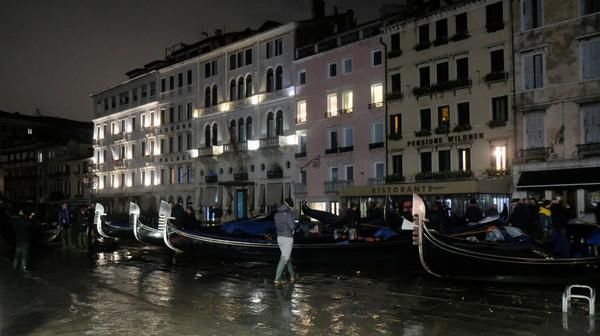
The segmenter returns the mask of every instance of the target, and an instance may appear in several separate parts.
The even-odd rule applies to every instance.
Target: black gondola
[[[419,248],[419,259],[424,269],[433,276],[474,280],[516,282],[525,283],[570,283],[574,281],[596,280],[600,279],[600,257],[555,258],[542,247],[532,243],[472,241],[443,234],[429,227],[426,221],[419,220],[417,240]],[[418,195],[413,195],[413,204],[423,202]]]
[[[386,240],[363,239],[349,240],[335,240],[331,237],[305,237],[301,235],[295,239],[292,255],[295,262],[326,263],[352,263],[408,260],[416,262],[416,249],[412,244],[412,231],[403,231],[393,238]],[[256,261],[275,261],[279,258],[280,252],[276,239],[270,235],[262,236],[255,236],[225,233],[220,226],[210,227],[205,227],[199,230],[180,230],[169,221],[165,227],[165,241],[168,247],[176,251],[203,255],[209,255],[226,258],[241,259]]]
[[[108,215],[105,212],[104,208],[100,203],[96,203],[95,207],[94,222],[97,231],[100,236],[104,238],[113,238],[134,239],[133,228],[131,221],[116,221],[113,219],[107,218],[103,218]]]
[[[144,244],[160,246],[165,246],[164,235],[164,227],[166,224],[167,219],[171,213],[171,207],[166,201],[161,201],[159,208],[158,221],[153,225],[149,223],[144,223],[140,217],[140,208],[136,203],[130,202],[129,213],[131,222],[133,226],[133,232],[136,239],[140,242]]]

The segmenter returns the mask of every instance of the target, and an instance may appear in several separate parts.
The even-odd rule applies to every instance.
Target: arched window
[[[276,119],[275,134],[276,136],[280,136],[283,135],[283,114],[282,110],[278,110],[276,113]]]
[[[230,83],[230,101],[234,101],[236,98],[235,99],[236,91],[236,80],[234,79],[232,79]]]
[[[214,123],[212,127],[212,145],[216,146],[218,143],[218,127],[216,123]]]
[[[252,80],[252,76],[251,75],[247,75],[246,78],[246,88],[245,86],[246,92],[246,97],[251,97],[253,94]]]
[[[244,92],[245,94],[244,85],[244,78],[242,77],[241,76],[238,80],[238,99],[240,99],[244,98]]]
[[[205,130],[205,147],[209,147],[211,144],[211,129],[210,125],[206,125]]]
[[[252,139],[253,134],[252,129],[252,119],[249,115],[246,120],[246,139],[248,140]]]
[[[217,105],[218,101],[218,91],[217,86],[216,84],[212,86],[212,104],[213,106]]]
[[[205,108],[207,108],[211,106],[211,91],[210,87],[206,87],[205,90]]]
[[[239,142],[246,142],[245,132],[244,125],[244,120],[243,118],[239,118],[238,123],[238,138]]]
[[[273,90],[273,69],[269,69],[267,70],[266,81],[266,91],[268,92],[272,92]]]
[[[274,136],[275,135],[274,132],[275,131],[274,126],[274,117],[272,112],[269,112],[267,116],[267,125],[266,123],[267,129],[267,138],[270,138]]]
[[[282,90],[283,72],[282,66],[278,66],[276,70],[275,81],[275,90]]]
[[[236,143],[238,142],[237,135],[236,121],[235,120],[231,120],[229,126],[229,131],[230,143]]]

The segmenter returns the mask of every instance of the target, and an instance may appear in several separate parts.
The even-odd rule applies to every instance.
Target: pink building
[[[340,192],[346,188],[385,183],[385,131],[384,90],[385,70],[383,46],[380,42],[380,22],[375,21],[345,32],[314,44],[298,48],[294,65],[296,76],[296,97],[295,116],[298,145],[295,161],[298,177],[294,190],[296,201],[306,200],[315,208],[338,213],[340,205]],[[365,205],[361,204],[363,214]]]

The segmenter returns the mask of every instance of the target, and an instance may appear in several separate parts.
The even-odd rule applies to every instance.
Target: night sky
[[[127,79],[126,72],[159,58],[164,58],[164,49],[179,42],[192,43],[201,39],[203,31],[213,36],[215,29],[222,29],[226,32],[240,30],[249,27],[256,29],[266,20],[274,20],[282,23],[309,18],[311,13],[311,0],[224,0],[214,1],[174,0],[170,1],[140,0],[56,0],[50,1],[28,0],[0,0],[0,37],[2,54],[0,58],[0,110],[32,115],[38,107],[42,115],[55,116],[90,121],[92,116],[92,104],[89,95]],[[380,5],[394,0],[326,0],[326,13],[331,14],[335,5],[341,12],[353,8],[360,23],[378,17]]]

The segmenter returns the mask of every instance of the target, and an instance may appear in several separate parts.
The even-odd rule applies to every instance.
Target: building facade
[[[517,107],[516,116],[515,143],[518,156],[514,167],[514,183],[521,197],[529,196],[550,199],[558,196],[565,200],[572,210],[571,216],[583,217],[591,213],[600,200],[600,2],[588,0],[567,1],[547,0],[521,0],[513,2],[514,19],[516,103]]]
[[[369,195],[377,197],[392,195],[398,200],[409,199],[412,192],[418,192],[430,198],[441,196],[452,210],[461,215],[470,197],[478,199],[484,209],[495,203],[502,209],[507,203],[511,190],[509,174],[513,161],[513,118],[511,114],[513,79],[511,72],[511,52],[510,1],[480,1],[424,2],[423,6],[407,8],[405,12],[386,21],[384,28],[387,62],[386,98],[387,108],[387,148],[386,173],[388,185],[384,188],[373,188],[357,191],[355,195]]]
[[[375,21],[329,37],[310,45],[299,47],[296,51],[297,58],[294,62],[296,87],[295,119],[298,142],[296,153],[295,172],[296,177],[295,194],[297,199],[308,201],[313,208],[338,214],[341,204],[340,192],[345,189],[384,183],[384,162],[385,158],[384,143],[385,134],[384,121],[384,88],[385,71],[383,49],[380,39],[381,21]]]

